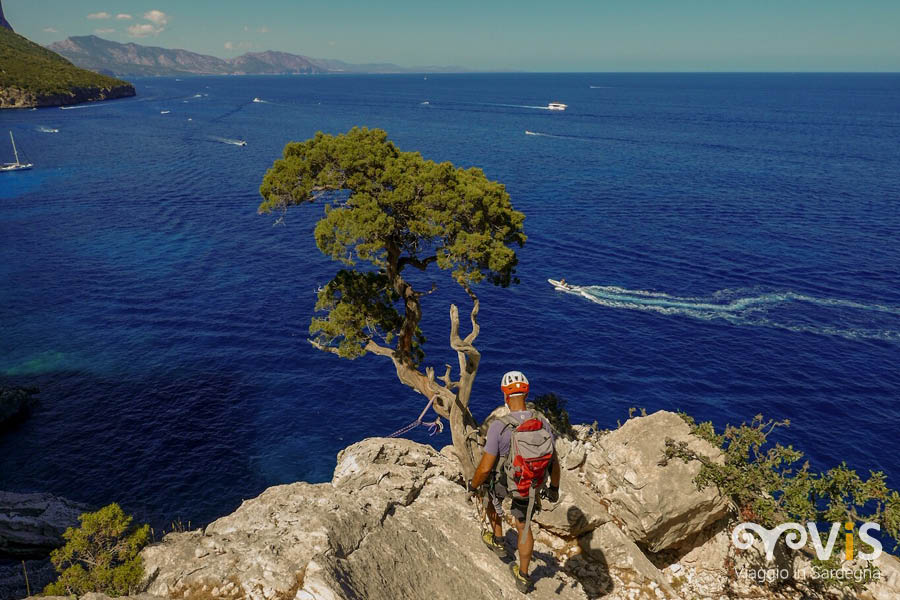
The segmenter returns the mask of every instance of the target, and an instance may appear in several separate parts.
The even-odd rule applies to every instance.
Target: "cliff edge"
[[[520,598],[506,564],[482,544],[479,505],[468,496],[451,446],[439,451],[407,440],[374,438],[352,445],[340,453],[331,483],[298,483],[273,487],[202,530],[167,535],[161,542],[143,549],[147,588],[141,599],[172,598],[192,600],[279,600],[514,599]],[[692,435],[686,423],[674,413],[662,412],[630,420],[617,430],[604,435],[580,425],[575,439],[558,439],[558,452],[563,469],[560,502],[546,506],[534,517],[536,540],[532,566],[533,588],[528,596],[535,599],[690,600],[739,597],[764,599],[831,598],[800,577],[788,587],[759,586],[734,574],[744,567],[752,567],[765,558],[754,547],[738,554],[730,544],[730,503],[711,490],[697,491],[692,482],[698,466],[675,461],[660,465],[665,438],[683,441],[712,460],[718,460],[718,450]],[[900,562],[884,554],[878,561],[883,579],[857,597],[867,600],[885,600],[900,597]],[[799,552],[786,567],[798,572],[809,561]],[[514,552],[514,536],[508,532],[504,543]]]

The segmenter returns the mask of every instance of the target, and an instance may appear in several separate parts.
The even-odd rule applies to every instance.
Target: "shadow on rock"
[[[593,530],[580,537],[578,541],[582,549],[581,553],[568,559],[561,570],[578,582],[589,599],[601,598],[611,593],[615,586],[609,572],[609,567],[605,552],[594,544],[588,543],[594,534]],[[571,530],[577,531],[589,520],[584,513],[576,506],[570,506],[567,512],[567,517]],[[547,564],[559,564],[554,558],[552,563],[547,560]],[[556,592],[561,593],[561,586]]]

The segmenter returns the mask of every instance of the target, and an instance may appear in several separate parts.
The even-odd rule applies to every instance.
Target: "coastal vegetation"
[[[0,27],[0,107],[64,104],[105,97],[115,97],[134,94],[134,88],[126,82],[75,67],[69,61],[55,53],[36,44],[8,29]]]
[[[720,434],[710,422],[697,423],[691,416],[681,413],[682,418],[691,426],[692,433],[723,450],[724,461],[714,461],[691,450],[684,444],[667,440],[666,459],[679,458],[687,462],[697,461],[702,465],[695,481],[699,490],[713,485],[734,502],[740,521],[756,523],[770,529],[785,523],[852,523],[853,557],[859,557],[859,525],[870,522],[878,524],[881,532],[900,542],[900,493],[887,487],[885,473],[870,471],[867,477],[860,475],[845,464],[820,472],[813,470],[801,451],[778,443],[771,444],[770,437],[776,429],[790,425],[789,420],[775,421],[757,415],[751,422],[735,426],[727,425]],[[849,587],[858,592],[873,579],[871,571],[867,577],[856,579],[834,577],[821,579],[824,585],[834,587]],[[826,561],[814,559],[813,564],[823,573],[831,573],[841,568],[841,553]],[[821,534],[825,542],[827,531]]]
[[[324,215],[316,225],[314,236],[319,251],[345,266],[320,290],[315,308],[319,313],[310,324],[311,343],[317,348],[350,360],[371,353],[391,361],[401,382],[423,395],[439,416],[449,420],[454,445],[467,477],[472,473],[481,449],[471,432],[478,427],[469,409],[469,398],[481,356],[477,348],[479,300],[474,286],[484,281],[504,288],[516,282],[517,248],[527,240],[523,230],[524,214],[514,209],[503,184],[489,180],[479,168],[466,169],[425,159],[419,153],[401,151],[378,129],[355,128],[336,137],[319,132],[310,140],[289,143],[262,180],[259,213],[277,212],[281,221],[289,207],[308,202],[325,201]],[[457,305],[450,304],[450,345],[457,355],[459,375],[454,381],[449,363],[443,376],[436,377],[434,367],[423,367],[425,334],[420,328],[423,312],[422,299],[437,289],[439,279],[423,286],[421,273],[436,273],[459,285],[471,299],[469,334],[461,337]],[[407,271],[415,269],[417,277],[410,278]]]
[[[132,526],[132,516],[126,516],[118,504],[113,503],[95,512],[80,515],[81,527],[67,529],[63,535],[65,545],[51,552],[51,561],[60,575],[56,581],[45,587],[44,595],[81,595],[93,592],[101,592],[113,596],[127,595],[137,592],[140,588],[143,577],[143,562],[138,552],[150,542],[150,525]]]

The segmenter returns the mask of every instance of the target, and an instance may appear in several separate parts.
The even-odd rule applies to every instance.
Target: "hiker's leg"
[[[518,534],[519,570],[522,575],[527,577],[529,564],[531,559],[534,542],[530,526],[525,532],[525,522],[516,519],[515,523]]]
[[[502,522],[494,506],[493,499],[489,498],[487,503],[486,510],[487,516],[492,528],[494,537],[503,537]]]

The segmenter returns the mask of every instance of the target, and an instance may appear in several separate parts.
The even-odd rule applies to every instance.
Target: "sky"
[[[252,2],[229,0],[0,0],[8,20],[17,32],[38,43],[47,44],[70,36],[94,34],[115,41],[176,48],[227,58],[251,51],[277,50],[319,58],[332,58],[353,62],[390,62],[405,66],[452,65],[483,70],[572,71],[900,71],[900,0],[458,0],[437,2],[430,0],[256,0]]]

